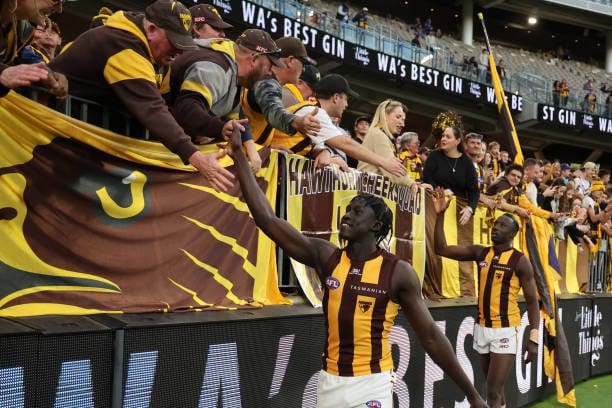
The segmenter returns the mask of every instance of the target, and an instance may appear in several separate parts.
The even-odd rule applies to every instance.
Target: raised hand
[[[292,123],[292,127],[293,127],[299,132],[304,135],[315,135],[320,131],[321,127],[320,121],[316,117],[319,111],[319,107],[315,107],[313,111],[305,115],[301,116],[297,116]]]
[[[407,174],[407,170],[403,163],[400,159],[393,157],[385,158],[383,162],[381,167],[390,173],[397,177],[401,177]]]
[[[51,94],[59,98],[65,98],[68,94],[68,81],[65,75],[60,73],[49,70],[47,78],[40,81],[41,84],[48,89]]]
[[[438,187],[433,190],[433,196],[432,194],[433,199],[434,209],[437,214],[443,213],[448,206],[448,201],[445,194],[444,189],[440,187]]]
[[[248,122],[248,119],[244,119],[234,120],[230,120],[225,123],[222,129],[222,135],[225,140],[229,140],[232,136],[236,126],[240,132],[245,132],[245,126]]]

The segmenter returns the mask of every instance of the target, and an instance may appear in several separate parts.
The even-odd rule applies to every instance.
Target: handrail
[[[462,69],[462,62],[453,50],[442,45],[438,46],[432,51],[414,46],[389,25],[381,25],[373,24],[366,30],[358,27],[353,23],[342,22],[309,6],[294,0],[249,0],[255,3],[278,12],[286,16],[297,20],[304,24],[313,25],[322,30],[349,42],[373,49],[413,62],[429,66],[480,83],[477,73]],[[507,93],[518,93],[528,101],[554,105],[552,94],[552,82],[544,75],[529,65],[525,65],[517,72],[506,69],[506,77],[502,82]],[[600,116],[612,115],[612,109],[608,110],[604,102],[598,101],[593,112],[586,111],[581,107],[582,100],[571,93],[567,103],[562,107]],[[317,15],[316,21],[311,20]]]
[[[21,91],[26,97],[46,105],[64,114],[115,132],[121,132],[122,128],[128,132],[123,134],[129,137],[149,139],[148,132],[135,132],[136,128],[132,126],[134,119],[124,112],[120,112],[96,102],[68,95],[65,99],[57,99],[49,95],[45,89],[30,87]],[[589,290],[595,292],[606,292],[608,285],[610,261],[607,245],[602,244],[598,252],[589,262]],[[287,220],[287,202],[289,194],[287,188],[287,158],[284,153],[279,156],[277,201],[275,207],[275,215]],[[288,258],[281,249],[277,247],[277,278],[279,288],[285,291],[290,291],[299,289],[299,283],[292,271]],[[119,122],[123,127],[113,127],[113,114],[121,114],[117,117],[124,122]]]

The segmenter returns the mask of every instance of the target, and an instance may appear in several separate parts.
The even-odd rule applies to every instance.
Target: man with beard
[[[536,185],[540,183],[542,175],[542,167],[540,162],[536,159],[532,158],[529,158],[524,161],[523,168],[523,181],[525,184],[525,195],[533,205],[538,205],[537,195],[538,197],[538,189]]]
[[[233,119],[238,119],[240,108],[240,88],[249,88],[269,73],[272,65],[283,66],[278,57],[280,50],[267,32],[257,29],[248,29],[234,42],[228,39],[195,39],[199,50],[187,52],[179,56],[172,65],[170,84],[170,91],[166,99],[178,123],[197,144],[204,144],[216,140],[223,140],[231,135]],[[261,161],[251,138],[245,141],[250,160],[255,171],[261,166]],[[246,121],[242,120],[238,122],[242,131]]]
[[[486,381],[487,401],[489,407],[496,408],[504,406],[504,384],[508,374],[515,363],[515,354],[521,352],[518,348],[518,335],[521,322],[521,314],[518,303],[518,297],[521,287],[527,304],[527,312],[530,328],[529,340],[525,346],[530,361],[535,361],[537,357],[539,336],[539,311],[536,285],[532,267],[526,256],[512,247],[512,242],[520,227],[518,222],[511,214],[504,214],[496,219],[491,232],[491,239],[493,246],[487,247],[479,245],[447,245],[444,232],[444,215],[448,202],[442,189],[438,188],[434,193],[434,207],[437,214],[434,236],[435,250],[438,255],[461,261],[475,261],[479,270],[478,275],[479,292],[478,299],[478,322],[474,327],[474,348],[479,354]]]
[[[484,156],[483,135],[474,132],[470,132],[465,137],[465,141],[464,148],[467,155],[473,163],[478,179],[478,186],[481,193],[479,197],[479,202],[484,203],[489,209],[494,209],[495,205],[494,201],[491,198],[484,195],[485,191],[488,186],[490,178],[489,175],[492,170],[488,169],[485,169],[482,163]]]
[[[423,300],[418,277],[409,263],[379,247],[392,228],[393,218],[391,211],[381,198],[361,193],[351,200],[341,221],[339,237],[347,246],[341,249],[325,239],[307,237],[291,226],[287,221],[277,217],[249,170],[246,158],[241,148],[241,138],[236,129],[231,141],[231,148],[243,196],[257,225],[288,254],[294,259],[316,269],[324,289],[323,307],[327,330],[326,343],[317,390],[317,407],[370,407],[393,408],[393,363],[389,333],[400,307],[428,354],[465,392],[472,407],[484,408],[486,405],[462,369],[448,340],[437,326]]]
[[[275,129],[280,131],[288,137],[297,136],[293,143],[300,143],[304,138],[296,134],[307,135],[320,131],[321,127],[319,121],[312,115],[297,115],[286,108],[299,102],[299,91],[295,86],[306,65],[315,63],[307,54],[304,44],[299,39],[292,37],[283,37],[276,40],[277,48],[281,49],[280,59],[282,66],[272,66],[272,74],[263,78],[250,88],[241,91],[241,106],[248,122],[253,139],[256,143],[266,146],[271,145],[274,137]],[[286,83],[290,86],[283,87]]]

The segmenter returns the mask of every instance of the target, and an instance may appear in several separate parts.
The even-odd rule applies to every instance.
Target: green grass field
[[[579,383],[575,386],[577,402],[577,408],[604,408],[612,406],[612,375],[607,375],[589,379],[589,380]],[[540,408],[563,407],[567,407],[566,405],[557,403],[555,394],[541,401],[525,406],[531,408]]]

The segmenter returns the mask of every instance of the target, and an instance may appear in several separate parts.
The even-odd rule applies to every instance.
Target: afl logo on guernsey
[[[330,276],[326,278],[326,285],[329,290],[334,290],[339,288],[341,283],[340,282],[337,278]]]
[[[488,266],[488,263],[486,261],[482,261],[478,263],[479,267],[484,268]]]
[[[375,400],[371,400],[367,402],[365,404],[367,408],[382,408],[382,403],[379,401]]]

